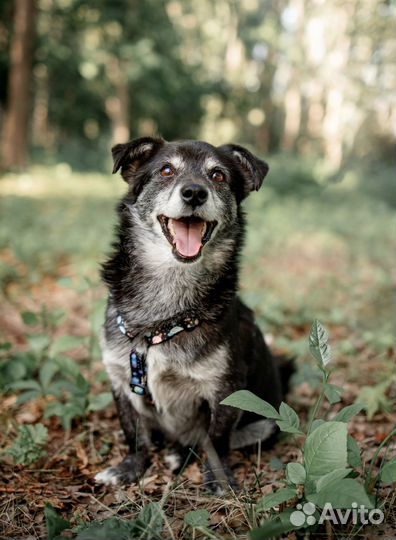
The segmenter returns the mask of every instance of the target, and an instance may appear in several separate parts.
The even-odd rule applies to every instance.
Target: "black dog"
[[[251,311],[237,298],[239,256],[243,242],[245,223],[241,203],[250,192],[259,189],[268,171],[268,165],[241,147],[233,144],[216,147],[204,142],[186,141],[168,143],[159,138],[142,138],[113,147],[114,173],[119,170],[130,188],[118,206],[119,228],[113,256],[103,267],[103,279],[110,290],[103,342],[104,362],[110,377],[121,424],[131,451],[122,463],[97,474],[96,481],[109,484],[133,483],[143,474],[149,463],[149,450],[159,438],[171,441],[178,450],[198,444],[213,450],[212,455],[218,456],[231,483],[233,479],[226,462],[230,446],[235,447],[266,439],[273,434],[274,426],[268,419],[251,425],[258,417],[218,403],[237,389],[248,389],[277,407],[282,401],[282,391],[278,366],[269,351]],[[206,478],[213,480],[213,465],[210,461]],[[174,459],[173,468],[181,464]]]

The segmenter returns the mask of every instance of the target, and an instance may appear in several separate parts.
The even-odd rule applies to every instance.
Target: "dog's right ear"
[[[121,174],[124,180],[132,185],[136,174],[142,164],[155,154],[158,149],[166,142],[162,138],[142,137],[123,144],[117,144],[112,148],[113,164],[113,174],[117,172],[121,167]]]

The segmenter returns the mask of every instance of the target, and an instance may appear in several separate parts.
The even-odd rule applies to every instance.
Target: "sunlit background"
[[[8,168],[21,167],[30,163],[67,163],[74,169],[108,170],[109,145],[137,136],[160,133],[166,138],[203,138],[215,144],[235,140],[251,144],[263,154],[281,151],[325,161],[326,169],[337,170],[356,160],[390,160],[395,121],[394,94],[395,83],[393,26],[396,6],[389,0],[357,1],[286,0],[282,1],[260,0],[175,1],[155,0],[99,0],[93,3],[75,0],[3,1],[0,7],[1,124],[3,129],[3,165]],[[26,16],[27,34],[18,43],[12,29],[23,27]],[[20,5],[20,14],[14,11]]]

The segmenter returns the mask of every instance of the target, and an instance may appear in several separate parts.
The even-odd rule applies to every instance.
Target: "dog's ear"
[[[243,198],[245,198],[252,190],[259,191],[264,179],[268,172],[269,168],[268,164],[255,156],[248,150],[238,145],[232,144],[228,144],[219,147],[219,150],[231,156],[236,163],[242,175],[244,181]]]
[[[162,138],[142,137],[123,144],[117,144],[112,148],[113,166],[113,174],[117,172],[121,167],[121,174],[125,181],[129,183],[133,183],[135,175],[141,165],[156,153],[156,152],[165,142]]]

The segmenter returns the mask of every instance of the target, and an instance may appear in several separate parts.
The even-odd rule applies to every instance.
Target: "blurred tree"
[[[363,3],[359,0],[326,2],[321,0],[200,0],[101,0],[91,3],[81,0],[38,0],[37,35],[33,69],[34,87],[32,138],[35,160],[63,160],[78,168],[103,168],[108,160],[110,144],[136,136],[160,133],[168,139],[202,137],[216,144],[233,140],[252,145],[262,152],[281,151],[324,159],[334,171],[354,160],[377,153],[389,160],[395,113],[393,97],[395,82],[393,60],[396,47],[392,27],[396,11],[394,3],[388,0],[375,0]],[[9,76],[9,107],[14,112],[5,119],[0,110],[0,121],[4,132],[26,140],[28,131],[26,120],[30,108],[28,86],[15,84],[13,50],[20,32],[15,32],[12,44],[9,30],[12,13],[33,4],[33,0],[3,0],[0,9],[0,75]],[[4,150],[9,155],[25,146],[6,143]],[[32,64],[28,54],[23,56],[25,68]],[[0,105],[4,108],[5,90],[0,91]],[[14,104],[23,101],[22,108]]]
[[[3,146],[3,167],[8,168],[16,168],[21,169],[27,166],[28,148],[28,128],[30,112],[32,81],[32,69],[33,49],[36,21],[36,0],[16,0],[14,10],[14,31],[11,39],[10,56],[10,65],[6,112],[4,121]]]

